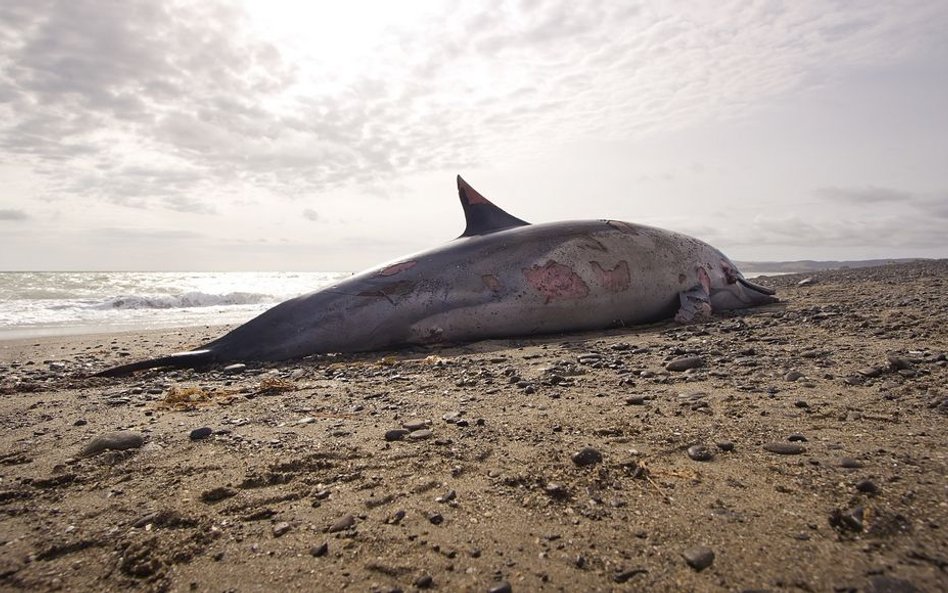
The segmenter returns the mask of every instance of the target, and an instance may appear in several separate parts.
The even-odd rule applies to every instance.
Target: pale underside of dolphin
[[[372,268],[336,284],[284,302],[200,348],[108,369],[97,375],[116,376],[142,369],[162,367],[195,367],[233,361],[279,361],[313,354],[375,351],[410,345],[428,345],[590,330],[652,322],[673,317],[683,322],[715,312],[776,302],[773,291],[746,281],[733,263],[717,249],[695,238],[658,228],[611,220],[591,220],[530,224],[498,208],[458,177],[459,194],[466,220],[465,233],[447,244]]]

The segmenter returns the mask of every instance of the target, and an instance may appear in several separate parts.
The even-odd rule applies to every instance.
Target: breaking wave
[[[276,297],[266,294],[243,292],[233,292],[225,294],[211,294],[200,292],[188,292],[178,295],[140,296],[136,295],[124,295],[110,298],[102,302],[93,305],[89,308],[100,310],[119,309],[125,310],[132,309],[168,309],[218,306],[251,305],[275,301]]]

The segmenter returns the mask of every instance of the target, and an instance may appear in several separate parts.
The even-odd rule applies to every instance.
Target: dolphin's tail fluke
[[[176,353],[168,356],[117,366],[91,375],[97,377],[115,377],[127,375],[136,371],[155,368],[193,368],[207,365],[215,362],[216,358],[212,350],[204,349]]]

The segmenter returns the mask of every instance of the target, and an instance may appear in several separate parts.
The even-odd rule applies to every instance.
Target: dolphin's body
[[[776,301],[771,290],[747,282],[729,259],[708,244],[688,236],[656,228],[610,220],[598,220],[529,224],[497,208],[458,177],[459,192],[467,223],[465,233],[445,245],[384,264],[317,291],[284,302],[198,349],[112,368],[98,374],[111,377],[153,367],[196,367],[218,362],[286,360],[316,353],[373,351],[414,344],[428,344],[599,329],[618,325],[647,323],[675,316],[681,321],[714,311],[743,308]]]

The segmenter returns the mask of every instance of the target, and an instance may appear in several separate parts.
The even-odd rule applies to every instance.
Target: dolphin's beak
[[[751,290],[770,296],[777,294],[775,290],[753,283],[743,278],[740,277],[736,279],[745,287]]]

